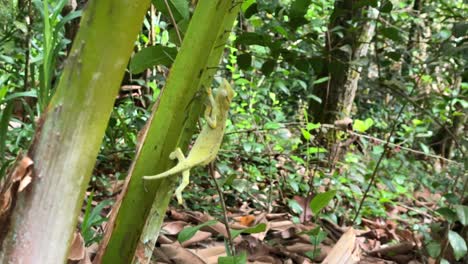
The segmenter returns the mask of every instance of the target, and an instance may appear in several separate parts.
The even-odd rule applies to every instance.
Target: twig
[[[224,196],[222,191],[216,179],[215,174],[215,169],[214,162],[211,162],[208,167],[209,167],[209,174],[214,182],[218,193],[223,212],[224,223],[227,233],[228,242],[230,250],[231,255],[235,255],[235,249],[233,241],[231,234],[231,231],[229,225],[226,206],[224,200]]]
[[[182,38],[177,24],[174,17],[171,9],[167,1],[168,0],[164,0],[165,2],[166,7],[168,10],[171,20],[174,25],[176,31],[180,44],[181,46],[182,44]]]
[[[370,181],[368,185],[360,202],[358,209],[352,222],[353,226],[357,219],[362,208],[364,202],[367,197],[371,187],[373,186],[376,178],[377,172],[384,157],[386,156],[391,138],[395,132],[398,123],[400,118],[403,113],[404,108],[405,109],[408,102],[406,101],[402,106],[399,112],[398,113],[394,123],[385,143],[383,152],[382,153],[379,158],[371,176]],[[417,85],[415,84],[412,89],[410,93],[410,96],[416,89]],[[420,78],[418,81],[419,82]]]
[[[404,147],[399,144],[389,142],[387,146],[393,147],[397,147],[403,150],[417,154],[433,158],[444,160],[444,161],[453,163],[460,164],[460,163],[454,160],[449,159],[438,155],[427,153],[406,147]],[[364,138],[373,140],[382,143],[387,143],[387,141],[379,138],[364,134],[355,132],[353,131],[347,130],[343,131],[351,135],[355,135]],[[240,130],[226,133],[226,135],[233,134],[245,133],[256,132],[267,132],[273,130],[277,130],[279,129],[274,129],[262,128],[264,129],[252,128],[254,129]],[[292,122],[290,123],[282,123],[283,125],[298,126],[302,126],[306,124],[299,122]],[[329,124],[319,124],[323,127],[328,128],[338,129],[337,125]]]

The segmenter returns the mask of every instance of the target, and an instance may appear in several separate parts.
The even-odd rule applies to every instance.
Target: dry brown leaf
[[[271,214],[266,214],[266,218],[271,221],[272,220],[289,220],[291,217],[291,215],[287,213],[269,213]]]
[[[18,192],[22,192],[32,181],[32,176],[31,178],[30,173],[27,174],[29,175],[27,175],[21,180],[18,188]]]
[[[193,264],[206,264],[206,261],[205,261],[196,254],[193,252],[184,248],[178,243],[176,241],[176,243],[165,245],[161,245],[161,250],[173,263],[180,264],[184,264],[188,263]]]
[[[240,224],[247,227],[251,226],[251,225],[255,220],[256,219],[254,215],[245,215],[247,216],[235,217],[234,220],[236,221]]]
[[[285,221],[276,221],[270,222],[270,229],[274,231],[283,231],[290,228],[295,225],[292,221],[288,220],[283,220]]]
[[[164,223],[162,227],[162,233],[166,234],[167,235],[177,235],[182,229],[188,225],[188,223],[183,221],[174,221],[172,222]]]
[[[338,241],[322,263],[325,264],[350,264],[357,263],[360,259],[361,252],[359,247],[356,241],[356,237],[354,229],[351,226],[343,235]]]
[[[197,243],[201,241],[204,241],[213,235],[209,232],[199,231],[197,231],[193,237],[186,241],[182,243],[182,246],[187,247],[193,244]]]
[[[79,232],[75,232],[74,234],[73,241],[71,245],[69,254],[68,259],[72,261],[80,261],[84,259],[85,257],[85,245],[84,240],[80,233]]]
[[[170,238],[167,236],[163,234],[160,234],[158,237],[157,242],[161,244],[170,244],[174,243],[175,240]]]
[[[315,246],[310,244],[300,243],[295,243],[295,244],[288,246],[285,247],[289,252],[303,254],[301,255],[305,255],[306,252],[312,251],[317,247]]]
[[[222,256],[227,256],[225,249],[226,249],[224,244],[223,243],[219,243],[219,245],[203,249],[198,249],[192,250],[193,252],[203,259],[204,259],[207,264],[217,264],[218,262],[218,258]]]

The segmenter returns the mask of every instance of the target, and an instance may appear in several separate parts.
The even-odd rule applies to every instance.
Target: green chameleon
[[[178,164],[172,168],[162,173],[156,175],[143,177],[144,180],[151,180],[164,178],[181,172],[183,177],[181,183],[178,187],[175,192],[179,204],[183,203],[182,192],[189,183],[190,169],[194,167],[207,165],[215,159],[219,150],[223,137],[230,104],[234,96],[234,92],[231,86],[227,80],[223,78],[223,82],[219,88],[214,91],[214,97],[210,89],[207,90],[208,94],[208,103],[204,115],[206,122],[201,131],[187,157],[186,158],[179,147],[169,155],[169,159],[178,159]]]

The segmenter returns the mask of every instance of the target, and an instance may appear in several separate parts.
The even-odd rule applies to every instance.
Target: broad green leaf
[[[240,69],[245,70],[249,69],[251,66],[252,62],[252,58],[251,54],[247,53],[245,53],[237,56],[237,61]]]
[[[271,74],[273,71],[276,65],[276,61],[272,60],[268,60],[262,65],[261,69],[262,73],[267,76]]]
[[[245,32],[240,35],[237,38],[235,42],[236,45],[242,44],[243,45],[253,45],[266,46],[270,46],[271,44],[271,37],[267,35],[251,32]]]
[[[400,41],[401,39],[400,35],[398,34],[400,33],[399,30],[393,27],[387,27],[380,29],[380,33],[385,37],[394,41]]]
[[[173,16],[176,21],[177,22],[181,20],[186,19],[188,20],[190,16],[189,9],[189,1],[185,0],[167,0],[167,2],[169,6]],[[166,0],[152,0],[153,3],[157,10],[164,14],[164,15],[170,19],[171,15],[167,9]]]
[[[440,243],[436,241],[431,241],[426,245],[426,249],[430,257],[435,258],[439,256],[441,249]]]
[[[468,206],[462,205],[455,205],[454,207],[458,217],[458,219],[465,227],[468,223]]]
[[[218,260],[218,264],[243,264],[247,263],[247,256],[245,252],[243,252],[236,256],[231,256],[219,257]]]
[[[468,23],[466,22],[458,22],[453,25],[452,32],[453,35],[458,38],[461,37],[468,35]]]
[[[256,0],[247,0],[243,2],[241,6],[242,13],[243,12],[245,12],[250,6],[256,2]]]
[[[303,208],[302,207],[297,201],[293,199],[289,199],[288,201],[288,205],[294,213],[299,214],[301,214],[303,212]]]
[[[452,223],[457,219],[457,216],[455,212],[451,209],[447,207],[442,207],[438,209],[437,208],[436,212],[443,216],[446,220]]]
[[[449,229],[448,238],[451,246],[454,252],[454,256],[457,261],[466,255],[467,251],[467,246],[465,240],[457,233]]]
[[[248,233],[248,234],[264,232],[266,229],[266,225],[265,223],[261,223],[257,225],[256,226],[240,230],[231,230],[231,235],[233,239],[235,238],[242,233]]]
[[[364,132],[368,130],[374,123],[374,121],[370,118],[368,118],[364,121],[358,119],[354,120],[353,127],[354,130],[360,132]]]
[[[166,47],[158,45],[159,46],[154,46],[145,48],[140,51],[134,55],[131,61],[129,66],[129,70],[133,73],[139,73],[151,67],[158,65],[163,65],[167,67],[170,67],[175,58],[177,54],[177,48]]]
[[[211,220],[204,223],[193,227],[189,227],[185,228],[178,234],[178,238],[177,238],[180,244],[192,238],[196,233],[198,231],[202,228],[206,226],[208,226],[216,224],[219,221],[215,220]]]
[[[307,123],[307,126],[306,127],[308,131],[310,131],[321,127],[321,124],[319,123]]]
[[[312,200],[310,203],[310,207],[312,212],[316,217],[320,211],[325,207],[327,206],[329,202],[333,199],[336,194],[336,190],[331,190],[324,193],[317,194]]]
[[[250,190],[252,186],[252,183],[245,179],[234,179],[232,183],[232,188],[233,188],[240,193],[242,193],[246,191],[246,190]]]
[[[311,2],[311,0],[294,0],[291,4],[289,11],[290,23],[290,25],[294,28],[296,28],[306,23],[307,23],[307,21],[304,17],[306,14],[309,6]]]
[[[308,153],[310,154],[325,153],[328,151],[324,148],[320,147],[309,147],[308,149]]]
[[[393,5],[391,1],[386,1],[383,5],[380,10],[383,13],[390,13],[392,11],[393,7]]]

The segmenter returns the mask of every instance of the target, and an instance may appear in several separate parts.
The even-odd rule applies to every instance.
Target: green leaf
[[[319,123],[307,123],[306,127],[308,131],[309,131],[317,129],[321,127],[321,124]]]
[[[186,19],[188,20],[190,16],[189,9],[189,1],[185,0],[167,0],[167,2],[171,10],[173,16],[176,22],[180,21],[181,20]],[[156,8],[159,11],[167,17],[170,19],[171,15],[168,10],[166,5],[165,0],[152,0],[153,4]]]
[[[177,238],[180,244],[192,238],[196,233],[198,231],[202,228],[206,226],[208,226],[216,224],[219,221],[215,220],[211,220],[204,223],[193,227],[189,227],[185,228],[178,234],[178,238]]]
[[[251,66],[252,61],[252,57],[251,54],[247,53],[245,53],[237,56],[237,61],[240,69],[245,70],[249,69]]]
[[[296,28],[306,23],[307,23],[307,21],[304,17],[306,14],[308,10],[311,0],[294,0],[291,4],[289,11],[290,23],[290,25],[294,28]]]
[[[467,251],[467,246],[465,240],[457,233],[451,230],[449,230],[448,237],[450,244],[451,245],[454,252],[454,256],[457,261],[466,255]]]
[[[36,90],[30,90],[32,91],[20,92],[12,93],[5,97],[4,100],[4,101],[8,101],[12,100],[16,98],[24,97],[28,97],[37,98],[37,94]]]
[[[301,131],[304,138],[308,141],[309,141],[311,137],[311,133],[310,135],[309,131],[306,130],[301,128]]]
[[[297,214],[301,214],[303,212],[303,208],[302,207],[297,201],[293,199],[289,199],[288,201],[288,205],[292,210],[293,212]]]
[[[374,121],[370,118],[368,118],[364,121],[358,119],[354,120],[353,129],[358,132],[364,132],[368,130],[374,123]]]
[[[426,249],[430,257],[434,258],[438,257],[441,251],[441,247],[439,242],[435,241],[431,241],[426,245]]]
[[[247,263],[247,256],[245,252],[243,252],[236,256],[231,256],[219,257],[218,260],[218,264],[243,264]]]
[[[443,216],[446,220],[452,223],[457,219],[457,216],[455,212],[451,209],[447,207],[442,207],[438,209],[437,208],[436,212]]]
[[[235,42],[236,45],[254,45],[265,46],[269,46],[272,44],[271,41],[271,37],[267,35],[257,33],[253,32],[245,32],[240,35],[237,38]]]
[[[457,22],[459,23],[455,23],[452,29],[452,34],[457,38],[462,37],[468,35],[468,22]]]
[[[159,46],[154,46],[145,48],[140,51],[134,55],[131,61],[129,66],[129,70],[133,73],[139,73],[151,67],[158,65],[163,65],[167,67],[170,67],[175,58],[177,54],[177,48],[166,47],[158,45]]]
[[[257,225],[256,226],[240,230],[231,230],[231,235],[233,239],[235,238],[242,233],[248,233],[248,234],[264,232],[266,229],[266,225],[265,223],[261,223]]]
[[[246,11],[252,4],[256,3],[256,0],[247,0],[243,2],[241,6],[241,8],[242,12],[246,12]]]
[[[329,77],[327,76],[325,77],[323,77],[318,79],[313,82],[314,85],[318,84],[323,83],[329,80]]]
[[[307,152],[310,154],[326,153],[327,151],[327,149],[320,147],[309,147]]]
[[[320,211],[325,207],[327,206],[329,202],[333,199],[336,194],[336,190],[331,190],[324,193],[317,194],[312,200],[310,203],[310,207],[313,214],[317,216]]]
[[[381,29],[380,28],[380,33],[385,37],[394,41],[400,41],[401,39],[400,35],[399,34],[399,30],[393,27],[386,27]]]
[[[273,71],[276,65],[276,61],[272,60],[268,60],[262,65],[261,69],[262,73],[267,76],[271,74]]]
[[[393,5],[391,1],[386,1],[383,5],[380,10],[380,12],[385,13],[390,13],[392,11],[393,7]]]
[[[8,91],[8,88],[6,87],[1,87],[0,90],[0,102],[2,101]],[[0,84],[1,86],[1,82]]]
[[[460,221],[462,225],[466,226],[468,223],[468,206],[462,205],[456,205],[454,206],[457,216],[458,216],[458,220]]]

